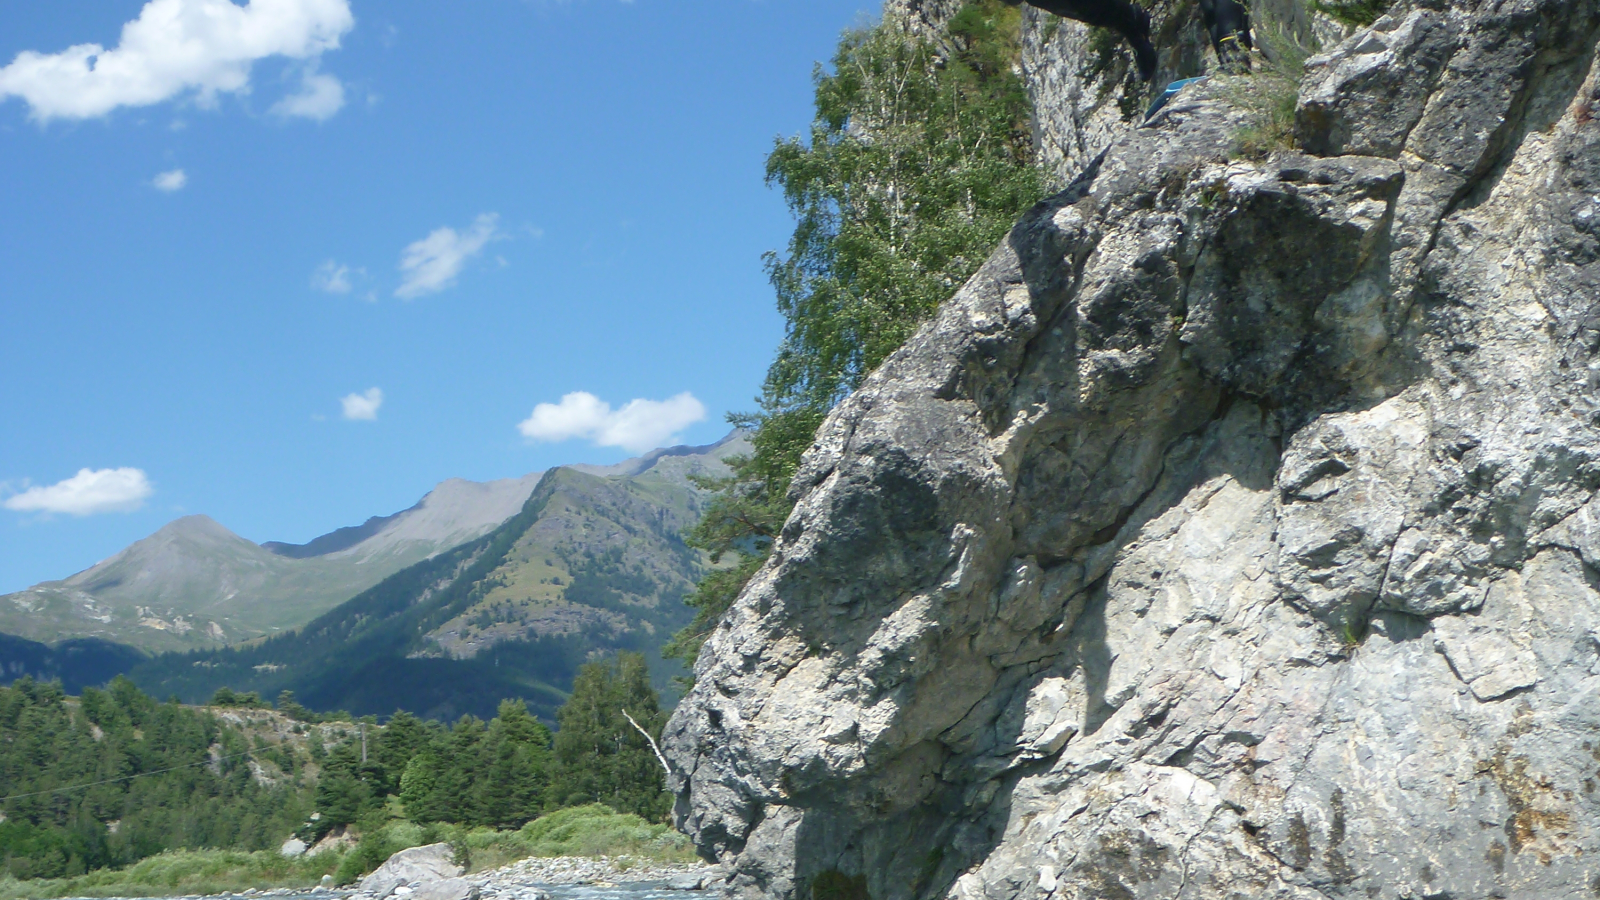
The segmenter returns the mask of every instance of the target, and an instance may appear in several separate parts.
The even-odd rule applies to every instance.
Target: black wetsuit
[[[1117,31],[1127,40],[1134,54],[1141,77],[1147,81],[1153,76],[1157,62],[1156,52],[1150,40],[1150,16],[1144,8],[1127,0],[1026,0],[1029,4],[1061,17]],[[1220,60],[1226,64],[1250,47],[1248,9],[1238,0],[1199,0],[1199,5],[1214,47]],[[1004,0],[1014,6],[1023,0]]]
[[[1250,34],[1249,14],[1246,6],[1238,0],[1199,0],[1200,9],[1219,61],[1224,66],[1236,65],[1253,46]]]

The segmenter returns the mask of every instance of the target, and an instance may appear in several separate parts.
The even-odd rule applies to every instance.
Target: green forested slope
[[[661,642],[687,622],[691,612],[681,601],[703,570],[701,554],[685,545],[681,533],[697,519],[705,497],[687,476],[724,473],[716,452],[736,452],[742,445],[734,441],[707,453],[666,455],[644,470],[595,475],[572,468],[547,472],[521,512],[484,537],[403,570],[294,632],[240,648],[157,657],[129,673],[144,690],[198,702],[221,686],[273,696],[287,688],[309,707],[386,715],[399,708],[446,721],[465,713],[490,718],[503,698],[521,698],[538,717],[551,722],[580,664],[594,653],[637,649],[658,661]],[[669,672],[658,665],[657,682],[665,684]]]
[[[0,691],[0,885],[8,879],[64,878],[174,850],[274,851],[292,834],[312,844],[337,829],[360,835],[357,848],[301,867],[312,880],[335,865],[341,884],[368,872],[394,851],[461,827],[516,828],[552,810],[598,803],[659,822],[670,805],[653,752],[631,721],[658,737],[665,722],[642,655],[626,654],[580,666],[571,698],[557,713],[562,729],[556,737],[517,700],[503,701],[489,722],[466,715],[450,726],[400,713],[384,725],[318,717],[284,696],[277,711],[262,708],[258,697],[223,691],[210,709],[157,702],[120,677],[106,690],[86,689],[79,698],[68,697],[54,684],[24,679]],[[260,868],[261,858],[237,861],[247,870]]]
[[[23,679],[10,688],[0,688],[0,870],[19,878],[56,877],[128,862],[168,849],[186,847],[234,847],[254,850],[277,846],[310,812],[298,756],[252,737],[206,712],[156,702],[119,678],[105,691],[86,689],[78,701],[67,698],[58,685]]]

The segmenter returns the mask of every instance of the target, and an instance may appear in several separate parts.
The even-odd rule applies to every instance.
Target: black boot
[[[1136,8],[1138,17],[1141,21],[1141,26],[1137,30],[1126,35],[1134,55],[1141,80],[1149,82],[1154,76],[1158,62],[1157,53],[1149,38],[1150,28],[1149,13],[1142,8]]]

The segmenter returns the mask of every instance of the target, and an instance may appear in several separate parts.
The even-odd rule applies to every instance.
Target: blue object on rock
[[[1146,124],[1174,97],[1186,86],[1207,80],[1210,76],[1199,76],[1171,82],[1156,99],[1146,112],[1145,120]]]

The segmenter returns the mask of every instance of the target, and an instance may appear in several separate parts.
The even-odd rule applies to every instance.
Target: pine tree
[[[662,821],[670,809],[670,798],[664,790],[664,775],[649,741],[628,721],[629,715],[656,740],[665,724],[643,655],[623,652],[613,661],[588,663],[580,668],[571,697],[558,712],[559,729],[554,738],[555,771],[552,778],[551,797],[560,805],[572,806],[595,802],[654,821]]]

